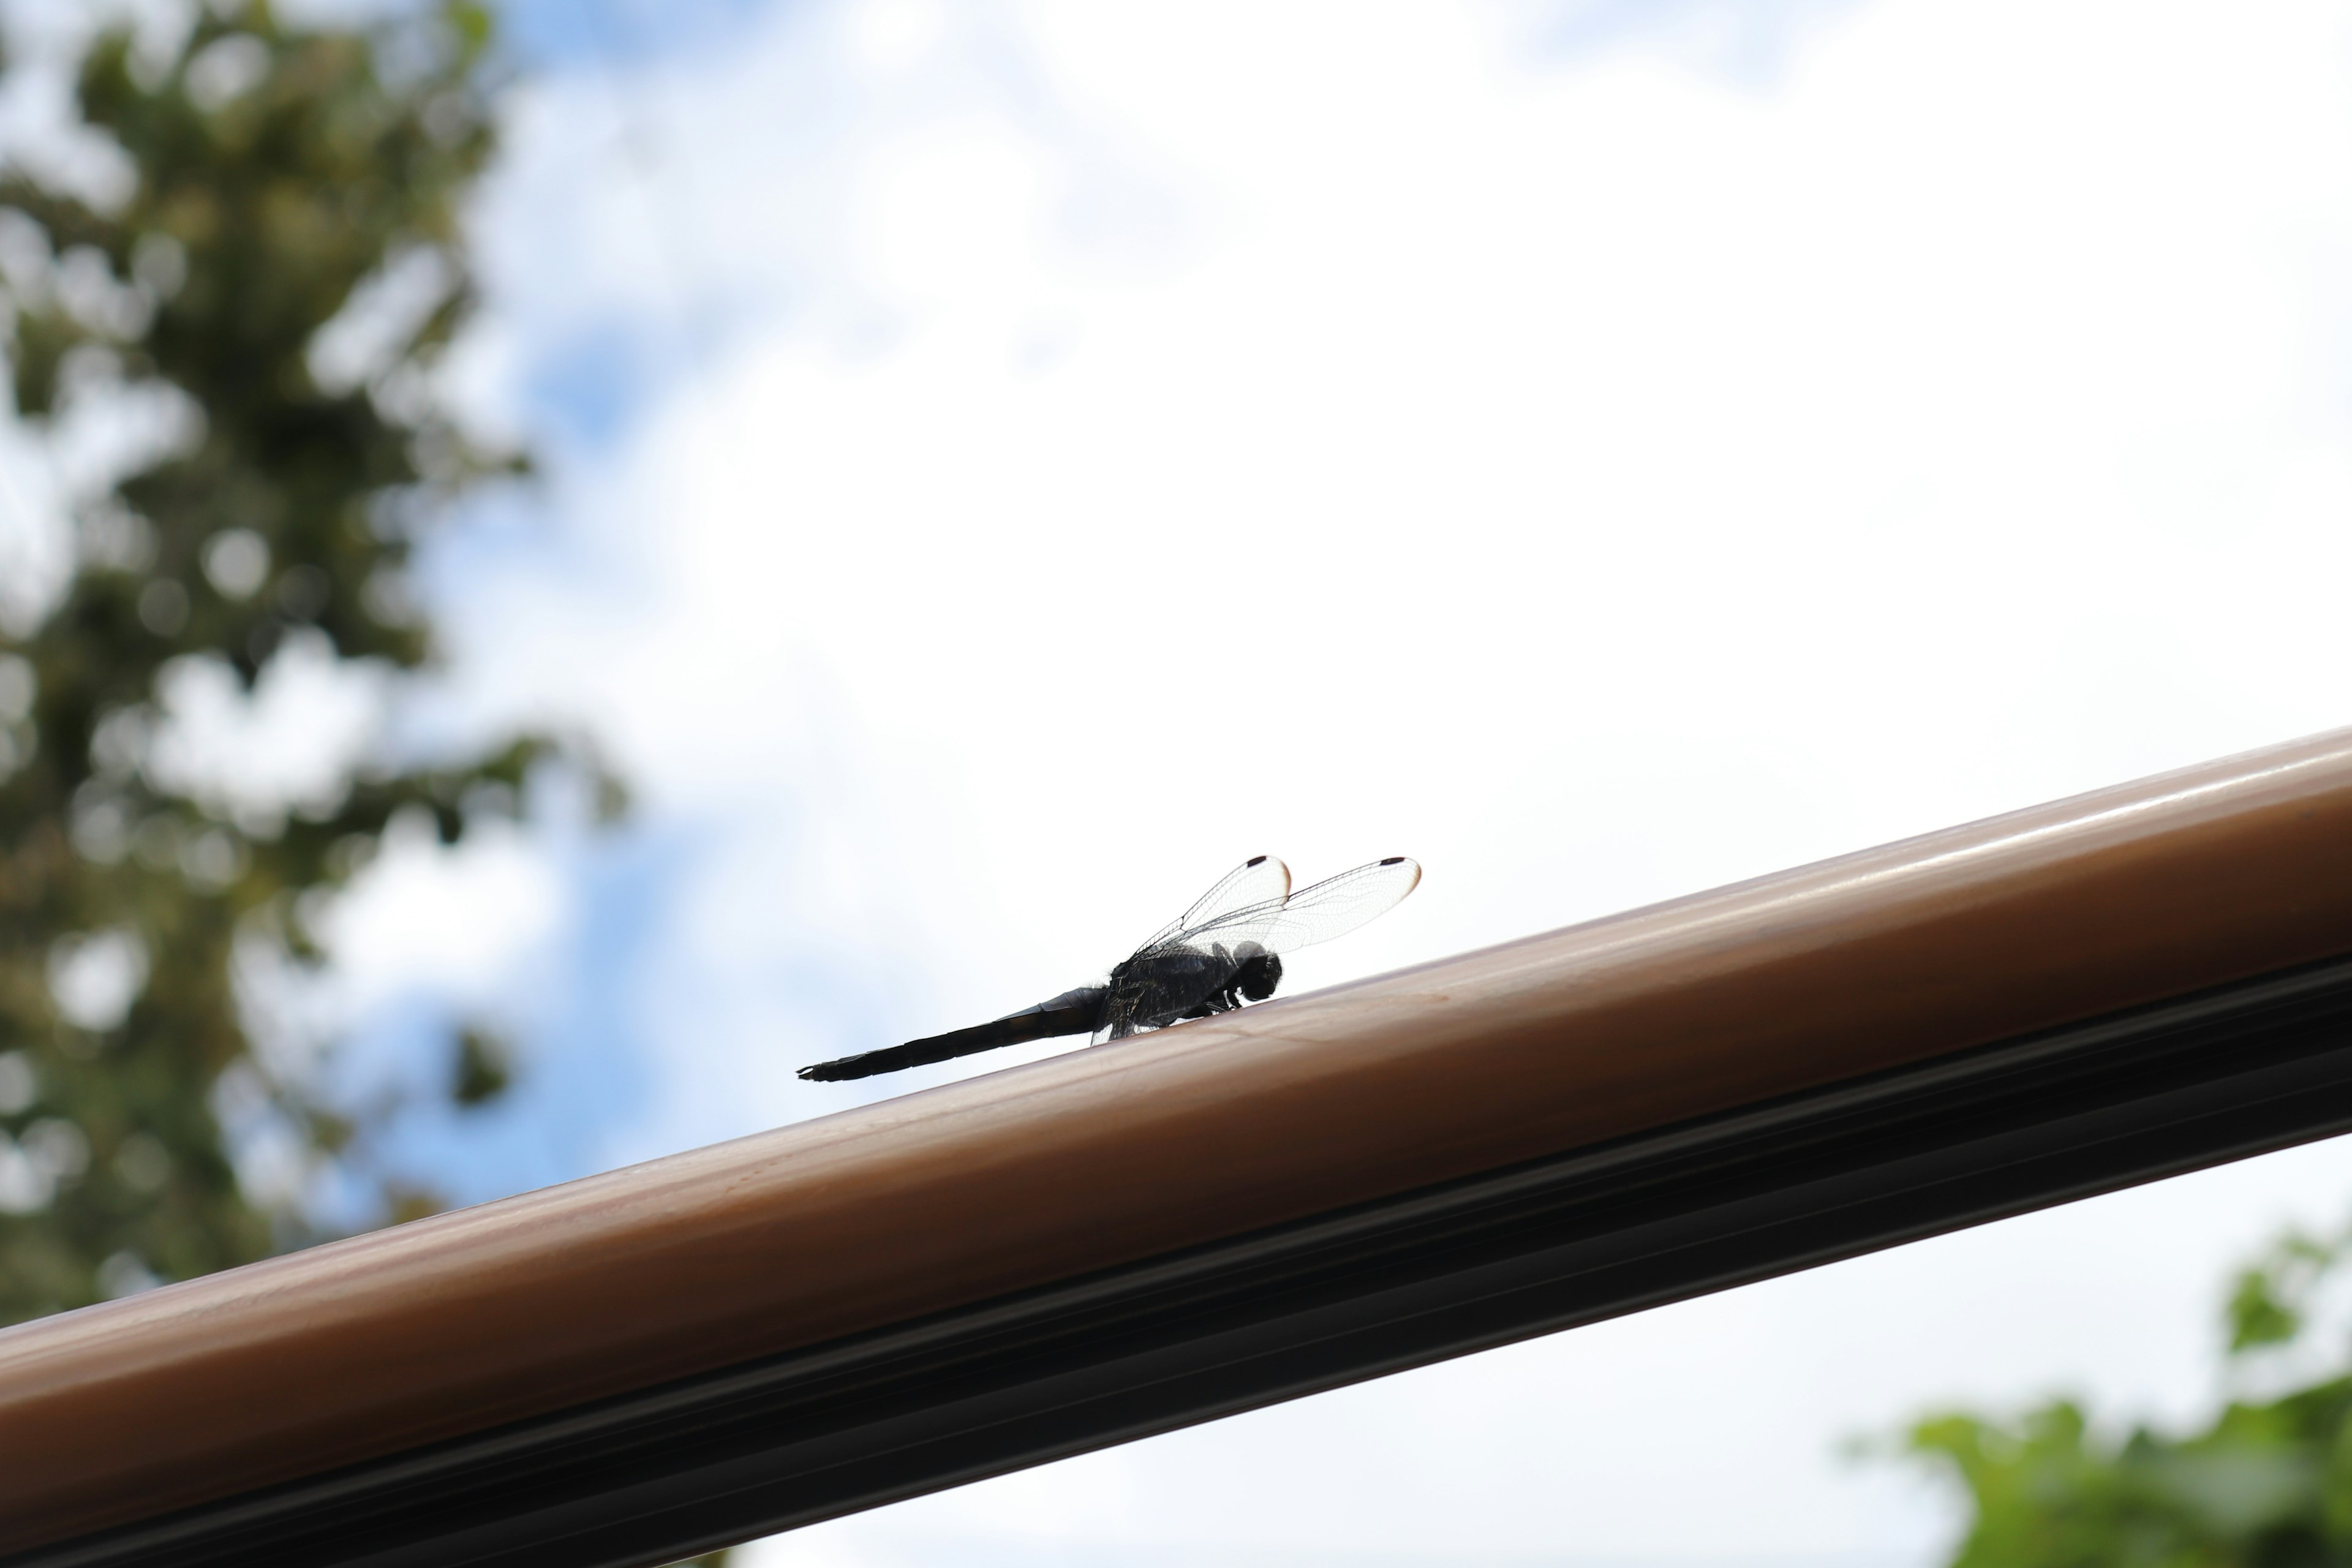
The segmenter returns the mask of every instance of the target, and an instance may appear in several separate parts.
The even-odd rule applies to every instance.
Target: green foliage
[[[152,1279],[201,1275],[310,1238],[292,1214],[265,1212],[238,1185],[219,1111],[228,1089],[295,1134],[312,1164],[338,1163],[373,1184],[386,1220],[430,1211],[431,1191],[369,1171],[370,1116],[341,1113],[254,1052],[232,964],[256,953],[313,965],[318,903],[363,867],[396,816],[421,815],[449,842],[486,817],[515,815],[534,769],[561,748],[542,735],[514,735],[447,766],[356,768],[325,797],[285,806],[210,795],[157,763],[163,687],[173,670],[208,663],[246,683],[291,646],[381,671],[397,689],[432,659],[432,632],[403,591],[414,542],[469,489],[520,465],[472,444],[429,393],[429,371],[475,305],[458,210],[493,150],[487,14],[451,3],[373,35],[287,28],[257,3],[206,8],[176,58],[144,58],[125,35],[100,37],[79,76],[81,113],[128,153],[138,180],[120,203],[93,203],[16,170],[0,170],[1,302],[18,414],[35,430],[143,393],[177,400],[187,437],[78,511],[72,576],[35,624],[0,629],[0,1321],[79,1305]],[[404,269],[431,285],[413,319],[394,321],[373,363],[320,371],[320,333],[366,282]],[[57,978],[93,954],[145,979],[121,1016],[72,1016]],[[459,1042],[454,1098],[479,1105],[504,1089],[511,1065],[486,1036]]]
[[[511,1085],[513,1071],[510,1048],[499,1038],[476,1026],[460,1031],[450,1088],[450,1097],[458,1106],[477,1107],[497,1099]]]
[[[2311,1297],[2339,1256],[2341,1244],[2330,1244],[2291,1232],[2274,1242],[2270,1252],[2240,1273],[2225,1310],[2231,1353],[2238,1354],[2265,1347],[2287,1345],[2301,1336],[2307,1325]]]
[[[1940,1415],[1915,1425],[1902,1439],[1902,1450],[1962,1488],[1972,1506],[1972,1522],[1952,1563],[1956,1568],[2286,1568],[2352,1562],[2352,1377],[2335,1375],[2267,1402],[2232,1402],[2203,1430],[2175,1436],[2143,1428],[2104,1438],[2076,1404],[2058,1400],[2006,1421],[1965,1414]],[[2324,1242],[2291,1234],[2235,1280],[2225,1311],[2231,1355],[2245,1357],[2294,1345],[2308,1333],[2314,1293],[2352,1250],[2352,1241]]]

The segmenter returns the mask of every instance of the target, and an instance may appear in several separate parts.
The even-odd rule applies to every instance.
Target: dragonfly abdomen
[[[1042,1004],[991,1022],[801,1068],[797,1076],[811,1081],[844,1081],[947,1060],[988,1050],[1063,1035],[1091,1034],[1101,1026],[1108,990],[1103,986],[1076,988]]]

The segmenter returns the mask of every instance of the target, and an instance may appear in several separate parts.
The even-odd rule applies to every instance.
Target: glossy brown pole
[[[1318,994],[1258,1006],[0,1331],[0,1551],[27,1546],[1384,1194],[2352,950],[2352,731],[2337,731]]]

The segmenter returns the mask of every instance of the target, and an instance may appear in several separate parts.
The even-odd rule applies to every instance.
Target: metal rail
[[[647,1565],[719,1543],[1993,1217],[2352,1128],[2352,733],[2335,733],[1324,993],[1045,1062],[0,1332],[0,1563]]]

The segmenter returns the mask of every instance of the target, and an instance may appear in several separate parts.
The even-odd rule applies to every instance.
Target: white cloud
[[[419,983],[430,984],[461,1005],[481,1005],[553,931],[561,910],[555,872],[545,857],[511,829],[493,821],[475,825],[460,846],[444,846],[434,837],[429,821],[419,816],[395,817],[376,859],[325,912],[321,935],[335,958],[336,990],[353,1016]]]
[[[47,967],[49,986],[60,1015],[79,1028],[96,1031],[110,1030],[121,1023],[145,985],[149,973],[149,958],[144,943],[135,932],[126,930],[113,930],[60,939],[53,945]]]
[[[156,682],[163,718],[146,765],[163,788],[195,798],[222,814],[263,818],[294,810],[328,814],[341,805],[349,774],[378,747],[385,718],[386,669],[373,661],[342,661],[321,633],[307,628],[289,633],[248,689],[225,660],[210,656],[179,658],[164,667]]]
[[[2352,559],[2345,321],[2352,318],[2352,82],[2336,8],[1880,4],[1818,21],[1765,89],[1640,50],[1557,64],[1512,53],[1523,18],[1476,8],[1037,5],[948,12],[928,30],[864,7],[789,7],[740,49],[538,89],[487,222],[497,313],[474,395],[606,317],[681,343],[637,421],[558,480],[582,559],[473,578],[452,602],[459,641],[505,700],[596,713],[664,819],[702,825],[719,846],[656,941],[663,975],[705,981],[655,1026],[679,1082],[641,1136],[656,1148],[849,1102],[788,1079],[792,1061],[989,1016],[1081,980],[1246,853],[1280,852],[1307,879],[1381,853],[1413,853],[1429,879],[1399,912],[1298,964],[1300,987],[1516,935],[2345,721],[2341,588]],[[1917,1558],[1941,1517],[1913,1489],[1839,1468],[1831,1445],[1934,1398],[2011,1399],[2062,1384],[2176,1415],[2203,1399],[2216,1270],[2291,1204],[2326,1214],[2352,1186],[2332,1146],[1966,1236],[875,1514],[770,1549],[771,1560],[877,1563],[1053,1543],[1297,1551]]]
[[[306,353],[306,363],[314,380],[331,394],[347,393],[387,367],[411,342],[446,297],[455,279],[447,258],[435,247],[415,244],[399,252],[356,289],[335,315],[314,336]]]

